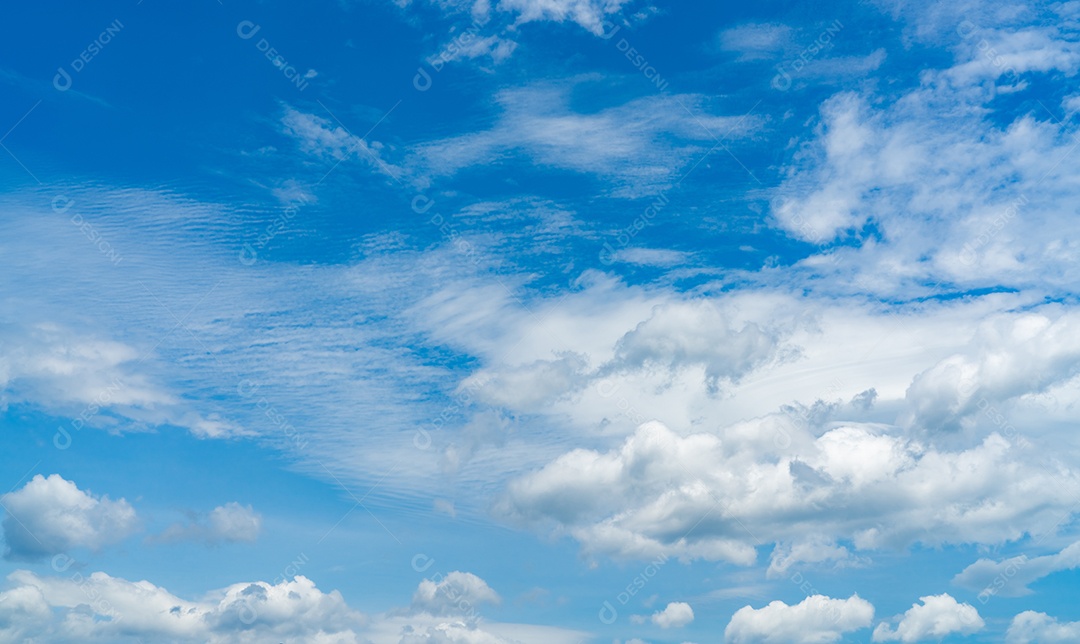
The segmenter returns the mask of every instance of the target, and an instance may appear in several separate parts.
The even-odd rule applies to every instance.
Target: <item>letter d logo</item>
[[[781,91],[787,91],[792,86],[792,80],[788,74],[781,68],[779,68],[779,73],[772,78],[771,85],[774,89]]]
[[[246,40],[251,38],[262,28],[249,20],[244,20],[237,24],[236,32],[239,37]]]
[[[599,619],[604,625],[609,625],[615,622],[618,616],[618,612],[609,601],[605,601],[598,614]]]
[[[66,91],[71,88],[72,82],[72,78],[63,67],[59,67],[57,73],[54,77],[53,82],[54,87],[59,91]]]

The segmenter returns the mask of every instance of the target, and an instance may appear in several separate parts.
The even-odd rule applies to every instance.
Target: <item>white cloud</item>
[[[30,641],[32,636],[44,629],[52,617],[51,608],[40,590],[31,586],[21,586],[0,593],[0,640],[7,642]]]
[[[788,25],[772,23],[751,23],[723,30],[718,36],[718,43],[721,49],[740,53],[739,60],[755,60],[775,58],[784,54],[792,45],[792,39],[793,29]]]
[[[655,612],[650,618],[652,623],[664,629],[673,628],[680,628],[690,623],[694,620],[694,613],[691,606],[687,603],[683,602],[670,602],[663,610]]]
[[[1033,592],[1027,585],[1054,572],[1080,567],[1080,541],[1076,541],[1056,554],[1031,558],[1021,555],[1000,561],[981,559],[970,565],[954,577],[953,583],[968,589],[980,592],[980,597],[997,595],[1011,597],[1027,595]]]
[[[1071,643],[1080,640],[1080,622],[1061,622],[1044,613],[1028,610],[1015,616],[1006,634],[1006,643],[1011,644],[1040,644]]]
[[[612,21],[616,20],[624,5],[628,4],[630,0],[500,0],[496,2],[489,0],[430,0],[434,5],[451,15],[467,14],[474,24],[485,25],[502,14],[513,20],[515,26],[531,22],[548,21],[560,23],[574,23],[599,36],[610,30]],[[405,7],[411,4],[412,0],[394,0],[395,4]]]
[[[797,604],[790,606],[781,601],[774,601],[759,610],[746,605],[734,614],[725,630],[725,641],[735,644],[763,643],[822,644],[839,641],[843,634],[871,626],[875,608],[856,594],[847,599],[835,599],[820,595],[812,595]]]
[[[518,23],[523,23],[544,20],[559,22],[571,21],[599,36],[605,32],[604,26],[608,16],[618,13],[629,0],[499,0],[496,6],[499,10],[516,13]],[[477,0],[477,5],[483,1],[486,5],[486,0]]]
[[[1075,44],[1075,21],[1055,25],[1032,10],[1009,16],[972,6],[922,6],[914,12],[921,22],[932,16],[940,23],[933,29],[958,43],[952,68],[924,70],[917,86],[897,96],[844,92],[824,101],[813,137],[796,150],[771,204],[775,223],[797,239],[827,245],[838,239],[857,242],[856,249],[834,251],[841,263],[806,262],[794,271],[829,276],[838,288],[853,285],[895,295],[927,290],[927,284],[956,285],[967,288],[1004,285],[1045,289],[1068,289],[1076,280],[1074,256],[1080,239],[1067,205],[1076,199],[1076,165],[1063,162],[1072,151],[1077,125],[1061,121],[1060,115],[1004,105],[998,97],[1024,90],[1026,79],[1061,73],[1072,76],[1080,69],[1080,49]],[[1047,9],[1048,16],[1065,8],[1061,5]],[[865,284],[852,274],[866,276]]]
[[[230,502],[223,506],[216,507],[205,517],[194,516],[188,523],[172,524],[153,540],[168,542],[187,540],[203,541],[211,545],[220,543],[239,542],[252,543],[257,539],[262,527],[262,518],[250,505],[243,506],[235,502]]]
[[[407,627],[407,631],[400,640],[400,644],[513,644],[510,640],[494,635],[479,628],[459,622],[447,623],[429,626],[423,632],[411,627]]]
[[[719,116],[711,114],[705,97],[697,95],[649,96],[590,113],[581,113],[571,109],[568,82],[557,85],[541,84],[501,91],[495,99],[502,111],[492,128],[418,145],[409,166],[426,175],[449,176],[467,168],[487,164],[513,153],[522,153],[539,165],[600,176],[612,183],[615,196],[634,197],[657,193],[673,185],[682,170],[702,157],[715,143],[714,137],[732,141],[746,136],[761,124],[757,117]],[[585,79],[579,79],[571,85],[581,84]]]
[[[437,581],[429,579],[422,580],[413,596],[411,608],[415,612],[424,612],[434,615],[475,615],[480,606],[485,603],[498,604],[501,600],[485,581],[472,573],[452,571]]]
[[[687,253],[669,249],[661,249],[630,247],[616,250],[611,257],[611,261],[644,266],[649,266],[667,268],[687,263],[691,256]]]
[[[28,571],[16,571],[7,577],[14,586],[0,596],[21,598],[21,611],[36,616],[28,629],[39,642],[81,641],[113,641],[122,636],[158,641],[229,643],[277,641],[294,643],[313,642],[358,643],[362,641],[354,630],[363,624],[363,616],[348,608],[338,591],[323,593],[309,580],[302,576],[274,585],[263,582],[239,583],[209,594],[203,601],[186,601],[147,581],[133,582],[98,572],[85,576],[77,573],[70,578],[45,578]],[[0,603],[0,613],[13,610],[6,600]],[[57,615],[45,614],[54,609]]]
[[[836,567],[863,563],[856,559],[846,547],[838,545],[828,540],[810,537],[792,544],[777,544],[770,557],[770,564],[766,572],[766,578],[776,578],[784,576],[791,567],[801,563],[811,563],[834,562]]]
[[[948,594],[920,597],[921,604],[914,604],[911,609],[905,612],[895,630],[890,629],[886,622],[881,622],[873,632],[873,642],[901,641],[906,643],[917,642],[930,639],[939,640],[951,634],[971,634],[982,629],[986,625],[975,608],[969,604],[961,604]]]
[[[99,572],[58,577],[45,577],[20,569],[8,575],[9,588],[0,592],[0,637],[5,641],[32,641],[51,644],[75,641],[116,642],[126,638],[180,643],[251,644],[274,641],[289,644],[577,644],[588,633],[538,625],[489,622],[480,619],[462,598],[484,604],[498,597],[478,578],[468,573],[454,573],[448,584],[440,584],[442,594],[461,593],[457,600],[422,597],[411,609],[367,616],[349,607],[338,591],[322,592],[308,577],[300,576],[274,584],[261,581],[237,583],[208,593],[195,600],[183,599],[148,581],[131,581]]]
[[[960,421],[991,406],[1028,394],[1042,392],[1051,386],[1069,380],[1080,371],[1080,314],[1069,311],[1059,313],[1050,309],[1046,312],[999,315],[984,322],[966,352],[952,355],[915,377],[907,393],[914,420],[922,425],[937,428],[956,428]]]
[[[551,525],[581,542],[585,550],[636,557],[669,556],[727,561],[747,565],[756,561],[755,546],[762,543],[849,540],[860,550],[917,543],[999,543],[1025,534],[1017,525],[1054,527],[1074,503],[1058,476],[1077,481],[1076,472],[1050,473],[1038,462],[1029,462],[1002,437],[993,433],[975,447],[954,452],[938,449],[867,424],[843,424],[818,436],[789,417],[770,417],[727,428],[720,432],[679,435],[658,422],[645,423],[619,447],[607,452],[579,449],[567,453],[540,469],[511,482],[498,510],[508,517],[537,526]]]
[[[137,528],[136,512],[124,498],[114,501],[105,496],[96,497],[55,473],[45,478],[40,474],[34,476],[23,488],[0,497],[6,515],[2,523],[5,543],[5,558],[15,560],[34,560],[61,553],[75,547],[99,548],[123,540]]]
[[[329,161],[339,163],[349,159],[358,159],[375,170],[397,179],[402,173],[401,169],[389,164],[383,159],[384,145],[377,141],[371,142],[352,133],[331,118],[326,118],[286,106],[281,121],[283,132],[297,141],[302,152]],[[327,170],[334,166],[329,164]]]
[[[463,59],[473,59],[489,56],[493,63],[499,63],[510,57],[517,46],[516,42],[496,35],[480,36],[473,32],[475,28],[453,35],[450,43],[446,45],[435,55],[428,59],[429,64],[436,70],[441,70],[446,63]]]
[[[136,349],[124,343],[80,335],[56,324],[40,323],[19,328],[7,327],[5,335],[10,338],[17,337],[19,342],[5,343],[4,353],[0,355],[0,385],[4,392],[5,403],[48,398],[59,404],[106,407],[112,405],[149,406],[175,402],[172,397],[147,383],[144,377],[125,372],[125,366],[138,360],[140,356]]]
[[[19,322],[0,325],[0,411],[15,404],[28,404],[72,419],[59,426],[53,438],[55,447],[66,450],[84,427],[101,427],[113,431],[145,428],[146,424],[168,423],[186,427],[199,437],[222,437],[243,434],[242,430],[215,417],[205,417],[195,412],[179,398],[138,368],[148,356],[129,344],[86,333],[81,333],[52,322],[27,323],[26,318],[36,317],[29,310]]]

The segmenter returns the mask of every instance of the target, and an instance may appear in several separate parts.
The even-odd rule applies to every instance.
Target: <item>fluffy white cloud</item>
[[[791,361],[798,352],[786,339],[792,330],[784,321],[749,319],[739,308],[757,308],[761,304],[725,301],[650,299],[634,292],[612,293],[605,283],[549,312],[544,325],[535,325],[531,315],[509,328],[505,344],[517,350],[510,352],[493,351],[491,364],[476,371],[461,384],[478,401],[526,413],[553,413],[568,417],[582,427],[615,422],[629,430],[647,419],[645,410],[689,420],[706,405],[760,369]],[[682,391],[695,388],[703,400],[687,401]],[[562,347],[536,342],[552,337],[567,341]],[[607,309],[586,302],[589,295],[607,303]],[[447,311],[437,311],[438,318],[454,325]],[[513,320],[517,311],[505,313]],[[487,347],[475,347],[487,355]]]
[[[165,529],[155,540],[168,542],[186,540],[203,541],[211,545],[224,542],[243,542],[250,543],[256,540],[262,528],[262,517],[249,505],[244,507],[235,501],[215,508],[205,517],[194,517],[190,522],[174,524]]]
[[[790,606],[781,601],[774,601],[759,610],[746,605],[734,614],[725,630],[725,640],[733,644],[768,643],[811,644],[823,644],[839,641],[844,633],[855,631],[870,626],[874,613],[874,606],[856,595],[846,599],[835,599],[820,595],[812,595],[797,604]]]
[[[1000,315],[984,322],[964,353],[954,354],[916,376],[907,392],[913,420],[923,425],[935,428],[954,429],[965,419],[988,408],[1024,395],[1043,392],[1054,385],[1068,381],[1080,371],[1080,314],[1049,309],[1044,312]]]
[[[482,580],[468,573],[452,573],[448,582],[436,584],[436,593],[447,596],[443,599],[431,596],[427,584],[421,584],[412,607],[368,617],[348,606],[338,591],[323,592],[309,579],[301,575],[275,584],[259,581],[233,584],[193,600],[183,599],[148,581],[131,581],[99,572],[85,575],[62,565],[55,568],[67,576],[44,577],[22,569],[8,575],[8,588],[0,592],[0,638],[4,641],[32,641],[50,644],[74,641],[107,642],[134,640],[184,643],[251,644],[273,641],[294,644],[576,644],[589,634],[547,626],[482,621],[464,598],[476,604],[497,601],[497,596]]]
[[[9,601],[0,601],[0,612],[18,610],[34,618],[23,622],[26,633],[43,642],[82,641],[112,641],[122,636],[158,641],[231,643],[275,641],[292,642],[357,643],[361,641],[353,629],[363,625],[363,616],[348,608],[338,591],[323,593],[303,575],[276,585],[259,582],[234,584],[199,601],[184,600],[146,581],[133,582],[98,572],[86,576],[76,573],[69,578],[45,578],[28,571],[16,571],[7,578],[14,586],[0,597],[18,599],[16,606],[9,606]]]
[[[1060,622],[1056,619],[1044,613],[1033,611],[1024,611],[1014,617],[1006,634],[1006,643],[1011,644],[1042,644],[1071,643],[1080,640],[1080,622]]]
[[[694,619],[694,613],[691,606],[687,603],[683,602],[671,602],[664,609],[653,614],[650,618],[653,624],[665,629],[670,628],[679,628],[691,623]]]
[[[988,596],[999,595],[1009,597],[1021,596],[1033,593],[1026,585],[1055,572],[1080,567],[1080,540],[1070,545],[1057,554],[1030,558],[1025,555],[1021,555],[1000,561],[981,559],[970,565],[954,577],[953,583],[971,590],[980,591],[980,596]]]
[[[73,547],[85,547],[95,549],[122,540],[135,530],[137,523],[136,512],[124,498],[114,501],[105,496],[97,497],[78,488],[74,482],[66,480],[56,473],[46,477],[35,475],[23,488],[0,497],[6,515],[2,522],[5,544],[5,558],[16,560],[34,560],[64,552]]]
[[[756,544],[851,540],[859,550],[922,543],[996,543],[1021,537],[1026,531],[1015,525],[1040,526],[1051,531],[1076,502],[1062,487],[1059,475],[1076,482],[1076,472],[1054,473],[1031,461],[1002,437],[993,433],[973,448],[957,451],[937,449],[871,424],[842,424],[817,435],[790,416],[774,416],[730,427],[717,433],[696,433],[681,437],[657,421],[644,424],[619,447],[607,452],[579,449],[566,453],[541,469],[511,482],[499,508],[505,516],[538,525],[551,525],[579,540],[586,550],[643,558],[663,554],[685,558],[720,559],[742,564],[754,563]]]
[[[412,611],[423,612],[435,615],[475,615],[480,605],[486,603],[498,604],[501,600],[485,581],[472,573],[453,571],[437,580],[429,579],[422,580],[412,598]]]
[[[970,634],[980,630],[986,625],[975,608],[969,604],[961,604],[948,594],[920,597],[921,604],[914,604],[911,609],[905,612],[895,630],[890,629],[889,625],[885,622],[880,623],[873,633],[873,642],[901,641],[907,643],[923,641],[930,639],[939,640],[951,634]]]

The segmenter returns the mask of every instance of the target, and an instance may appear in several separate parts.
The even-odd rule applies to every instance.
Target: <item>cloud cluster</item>
[[[338,591],[324,593],[303,575],[276,585],[260,582],[234,584],[199,601],[184,600],[146,581],[134,582],[96,572],[84,577],[77,573],[70,578],[42,577],[28,571],[16,571],[7,577],[13,588],[0,593],[0,623],[7,624],[8,634],[46,642],[79,641],[114,641],[121,637],[135,637],[158,641],[231,643],[276,641],[297,643],[320,642],[346,644],[362,642],[355,630],[363,625],[363,616],[348,608]]]
[[[508,644],[548,642],[566,644],[581,641],[584,633],[537,625],[497,623],[479,619],[473,606],[498,602],[498,597],[483,580],[470,573],[453,572],[437,583],[426,579],[418,586],[411,608],[367,616],[349,607],[338,590],[324,592],[303,575],[274,584],[261,581],[237,583],[211,592],[196,600],[183,599],[148,581],[134,582],[100,572],[47,577],[23,570],[8,575],[8,588],[0,592],[0,639],[7,641],[31,640],[46,643],[74,641],[111,642],[127,638],[149,641],[232,643],[267,642],[341,644]]]
[[[844,539],[860,550],[913,544],[998,543],[1022,537],[1034,525],[1050,531],[1075,503],[1061,481],[1077,482],[1077,472],[1055,473],[1032,461],[1001,436],[992,433],[974,447],[957,451],[936,449],[873,424],[841,424],[817,436],[788,417],[774,416],[713,433],[677,434],[658,422],[645,423],[618,448],[605,452],[576,448],[538,470],[512,481],[499,507],[504,516],[572,535],[588,551],[636,557],[668,556],[722,560],[748,565],[756,560],[755,545],[808,542],[818,549]],[[786,569],[800,550],[778,548],[776,567]],[[834,549],[824,557],[811,548],[803,548],[809,561],[843,557]]]
[[[1,524],[5,545],[5,559],[21,561],[32,561],[67,552],[74,548],[100,549],[105,546],[120,542],[140,529],[140,521],[135,509],[125,499],[113,500],[106,495],[96,496],[56,473],[46,477],[38,474],[21,488],[0,497],[0,504],[6,515]],[[262,518],[252,507],[231,502],[215,508],[203,517],[193,513],[192,521],[182,524],[174,524],[148,540],[158,542],[201,541],[210,545],[232,542],[253,543],[261,532]]]
[[[1017,14],[959,4],[949,7],[934,3],[908,7],[916,38],[932,40],[931,34],[954,44],[952,67],[924,70],[918,84],[895,93],[870,91],[837,93],[823,103],[813,136],[803,143],[786,166],[784,182],[775,190],[771,211],[775,224],[795,238],[825,246],[840,240],[856,244],[857,251],[834,250],[841,264],[805,264],[809,270],[828,275],[835,288],[853,283],[889,294],[911,293],[929,285],[959,284],[967,288],[1005,286],[1066,290],[1075,280],[1074,252],[1080,240],[1068,205],[1076,196],[1076,165],[1068,163],[1077,127],[1067,119],[1069,105],[1033,99],[1036,109],[1009,104],[1013,95],[1054,74],[1074,75],[1080,68],[1080,50],[1075,45],[1077,25],[1064,4]],[[867,276],[866,284],[849,278],[852,274]]]

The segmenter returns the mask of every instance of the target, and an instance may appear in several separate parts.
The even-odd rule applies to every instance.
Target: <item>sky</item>
[[[1080,641],[1080,437],[1075,430],[1080,394],[1080,83],[1080,2],[906,1],[733,3],[641,0],[343,0],[286,5],[238,0],[110,0],[94,3],[16,3],[4,9],[9,30],[0,51],[0,642],[294,642],[401,644],[631,644]]]

